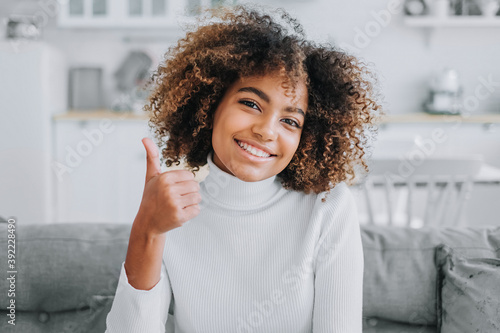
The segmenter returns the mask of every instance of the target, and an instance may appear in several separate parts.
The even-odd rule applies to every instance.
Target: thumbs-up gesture
[[[144,191],[138,214],[143,228],[152,234],[162,234],[175,228],[182,226],[184,222],[188,221],[198,215],[200,211],[199,203],[201,202],[201,196],[199,192],[200,186],[194,179],[194,175],[190,171],[184,170],[173,170],[162,173],[161,170],[158,149],[151,139],[147,138],[143,138],[143,143],[147,153],[147,167]]]

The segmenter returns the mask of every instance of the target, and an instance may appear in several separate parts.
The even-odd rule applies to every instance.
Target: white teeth
[[[238,141],[237,140],[238,145],[251,154],[260,157],[270,157],[270,154],[267,153],[263,151],[257,149],[245,143]]]

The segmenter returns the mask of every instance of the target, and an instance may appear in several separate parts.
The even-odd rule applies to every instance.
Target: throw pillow
[[[448,246],[442,244],[436,247],[436,265],[438,272],[437,295],[437,312],[438,328],[441,333],[472,332],[492,333],[500,331],[500,260],[493,258],[468,258],[458,255]]]

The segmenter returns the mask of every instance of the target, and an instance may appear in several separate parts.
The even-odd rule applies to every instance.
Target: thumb
[[[152,178],[161,173],[161,169],[160,164],[158,149],[154,143],[151,139],[146,137],[142,139],[143,144],[146,150],[147,156],[146,183]]]

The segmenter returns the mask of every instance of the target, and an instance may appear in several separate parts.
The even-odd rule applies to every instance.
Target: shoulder
[[[340,182],[333,187],[329,192],[325,191],[320,193],[316,195],[315,206],[316,209],[331,211],[331,210],[338,211],[339,209],[346,210],[356,209],[355,202],[353,195],[351,190],[345,182]]]
[[[359,227],[357,208],[354,197],[350,189],[345,182],[340,182],[328,192],[322,192],[317,194],[313,211],[314,222],[318,224],[321,230],[321,234],[325,234],[331,232],[331,228],[337,231]]]

